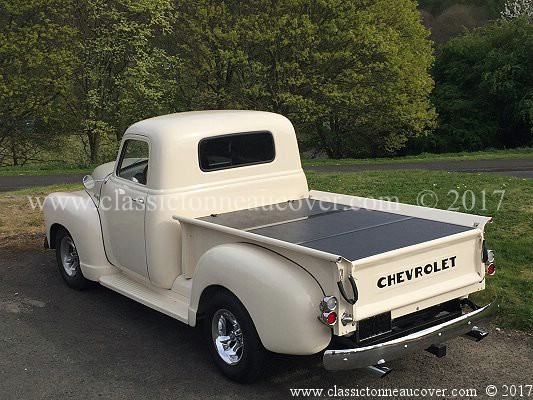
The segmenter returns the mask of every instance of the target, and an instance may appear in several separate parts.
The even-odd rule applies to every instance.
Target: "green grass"
[[[487,289],[472,296],[478,303],[486,303],[497,295],[501,300],[501,310],[497,321],[503,326],[517,328],[530,333],[533,329],[533,180],[488,174],[473,174],[426,171],[371,171],[359,173],[333,173],[307,172],[310,188],[314,189],[376,198],[396,196],[401,203],[417,204],[417,194],[424,190],[431,190],[436,193],[438,200],[437,207],[446,209],[452,206],[460,206],[458,211],[493,216],[493,223],[486,226],[486,238],[488,246],[495,250],[497,271],[496,275],[487,278]],[[471,211],[464,208],[462,197],[466,191],[466,208],[470,209],[472,192],[476,201]],[[500,193],[493,194],[495,190],[505,190],[504,196],[499,211],[497,206],[500,199]],[[454,190],[459,194],[459,200],[454,204],[455,196]],[[482,203],[483,190],[485,193],[485,208]]]
[[[307,166],[332,165],[366,164],[381,163],[427,162],[436,161],[479,160],[505,159],[528,158],[533,158],[533,148],[529,147],[525,148],[519,148],[504,150],[497,150],[497,149],[474,152],[446,153],[440,154],[423,153],[419,155],[383,158],[349,159],[306,159],[302,157],[302,165]]]

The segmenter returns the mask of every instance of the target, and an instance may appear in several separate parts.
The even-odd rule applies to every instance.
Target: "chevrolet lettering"
[[[437,272],[445,270],[449,268],[454,268],[456,263],[456,256],[446,258],[426,264],[423,266],[419,266],[381,277],[377,280],[377,285],[379,288],[383,288],[406,282]]]
[[[261,377],[265,360],[271,352],[297,356],[322,353],[324,367],[329,370],[367,368],[383,377],[392,370],[386,364],[412,351],[427,351],[442,357],[446,340],[463,335],[481,341],[487,334],[477,325],[497,308],[494,302],[478,307],[468,296],[485,288],[486,276],[495,274],[494,253],[486,247],[484,229],[492,218],[310,189],[302,167],[295,130],[287,118],[270,112],[221,110],[170,114],[136,122],[125,131],[115,161],[101,165],[83,179],[84,191],[51,193],[44,202],[45,245],[55,251],[59,272],[68,286],[79,291],[98,284],[199,330],[216,366],[227,378],[244,383]],[[456,364],[462,362],[461,355],[454,354]],[[162,365],[179,371],[183,366]],[[97,296],[101,291],[93,291],[85,296]]]

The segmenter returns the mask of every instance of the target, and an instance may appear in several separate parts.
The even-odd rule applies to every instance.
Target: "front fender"
[[[117,271],[108,261],[105,254],[98,210],[89,195],[84,191],[64,193],[60,192],[49,194],[44,201],[43,209],[47,239],[51,247],[55,246],[53,234],[58,226],[62,226],[70,232],[75,242],[80,260],[80,266],[85,277],[90,280],[98,281],[100,277]]]
[[[213,285],[221,286],[232,292],[243,304],[251,316],[264,347],[273,352],[299,355],[314,354],[326,348],[331,340],[332,330],[318,320],[320,302],[324,296],[321,288],[315,279],[303,268],[278,254],[256,245],[241,243],[221,245],[208,250],[199,260],[194,273],[189,314],[189,322],[194,326],[201,296],[205,289]]]

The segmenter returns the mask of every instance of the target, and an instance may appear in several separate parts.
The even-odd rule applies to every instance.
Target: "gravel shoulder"
[[[259,399],[290,398],[290,388],[358,389],[365,388],[473,388],[477,390],[477,398],[486,398],[485,387],[491,384],[501,389],[503,385],[532,385],[530,368],[533,357],[533,339],[524,333],[489,327],[491,334],[485,341],[475,343],[459,337],[448,344],[448,356],[440,360],[427,353],[418,353],[390,363],[394,372],[382,380],[367,371],[328,372],[322,368],[320,356],[294,357],[275,355],[268,361],[264,381],[248,386],[238,385],[223,378],[211,363],[199,329],[189,327],[98,285],[83,292],[73,291],[64,285],[57,270],[53,253],[42,248],[42,238],[34,237],[26,243],[16,240],[0,242],[0,398],[5,399],[60,399],[65,398],[92,399],[100,397],[110,399],[227,399],[232,398]]]

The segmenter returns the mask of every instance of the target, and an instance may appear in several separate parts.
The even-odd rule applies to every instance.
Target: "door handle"
[[[139,204],[144,204],[144,198],[140,197],[134,197],[136,198],[132,198],[132,201]]]

